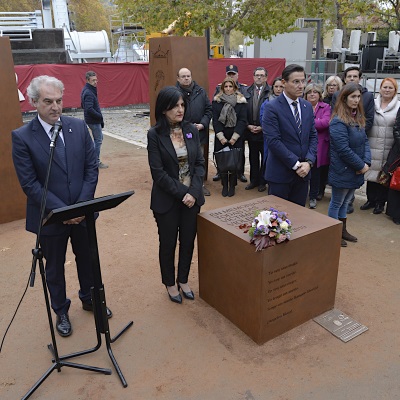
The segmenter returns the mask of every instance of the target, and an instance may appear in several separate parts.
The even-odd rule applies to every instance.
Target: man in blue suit
[[[54,209],[93,199],[98,179],[98,167],[93,143],[86,125],[83,121],[73,118],[61,116],[64,86],[62,82],[55,78],[47,76],[39,76],[32,80],[27,90],[30,102],[37,110],[38,115],[28,124],[12,132],[12,154],[15,168],[22,188],[27,197],[26,230],[37,234],[40,221],[40,210],[43,188],[47,171],[50,149],[50,141],[55,123],[62,123],[62,129],[56,143],[56,149],[49,179],[45,215]],[[71,302],[66,295],[64,268],[67,244],[70,238],[76,262],[80,287],[79,294],[83,309],[89,311],[93,310],[90,291],[93,281],[88,236],[83,216],[55,224],[43,227],[41,231],[40,244],[46,263],[46,278],[52,307],[57,316],[56,329],[61,336],[68,336],[73,332],[68,313]]]
[[[294,64],[286,66],[282,73],[282,82],[284,86],[284,92],[277,98],[266,105],[263,117],[262,125],[264,137],[267,143],[268,153],[266,163],[265,178],[268,183],[269,194],[274,195],[300,205],[305,206],[308,193],[309,181],[311,176],[310,171],[316,159],[317,149],[317,134],[314,124],[314,116],[313,109],[310,103],[302,99],[304,87],[306,83],[304,67]]]

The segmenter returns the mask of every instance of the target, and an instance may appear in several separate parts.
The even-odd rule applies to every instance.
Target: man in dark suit
[[[266,105],[263,117],[262,125],[264,136],[267,142],[268,154],[266,165],[265,178],[269,186],[269,193],[303,206],[305,205],[308,192],[311,168],[316,160],[317,148],[317,134],[314,124],[314,118],[313,109],[310,103],[302,99],[303,91],[306,84],[304,67],[294,64],[286,66],[282,73],[282,82],[284,86],[284,92],[277,98]]]
[[[37,234],[40,221],[40,212],[43,189],[46,177],[50,150],[50,141],[55,123],[62,123],[62,130],[57,140],[49,181],[46,202],[46,214],[54,209],[93,199],[98,179],[98,167],[93,143],[86,124],[78,119],[61,116],[64,86],[62,82],[55,78],[47,76],[40,76],[33,79],[27,89],[30,102],[37,110],[38,115],[26,125],[12,132],[12,153],[15,169],[22,188],[27,197],[26,230]],[[71,301],[66,297],[64,266],[68,240],[71,239],[72,248],[75,255],[80,286],[79,295],[84,310],[93,311],[90,289],[93,285],[93,279],[87,230],[82,216],[59,223],[41,227],[40,245],[46,262],[46,278],[52,307],[57,316],[56,329],[61,336],[68,336],[73,332],[68,313]],[[112,316],[109,309],[108,316]]]
[[[262,103],[269,97],[269,86],[267,82],[267,70],[263,67],[257,67],[253,72],[254,83],[247,90],[248,95],[247,102],[247,115],[248,125],[245,134],[245,139],[247,139],[249,148],[250,176],[250,183],[245,188],[245,190],[250,190],[258,187],[258,191],[262,192],[266,190],[264,178],[262,175],[262,162],[264,158],[264,143],[262,129],[260,119],[260,110]]]

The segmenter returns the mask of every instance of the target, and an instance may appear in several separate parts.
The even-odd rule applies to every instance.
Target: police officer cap
[[[226,73],[232,72],[234,73],[238,73],[238,69],[236,65],[231,65],[233,64],[229,65],[226,68]]]

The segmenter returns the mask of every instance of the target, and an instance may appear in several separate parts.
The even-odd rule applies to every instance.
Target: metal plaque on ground
[[[354,320],[350,317],[344,313],[337,309],[333,309],[313,319],[316,322],[342,341],[347,342],[355,337],[368,330],[367,327]]]

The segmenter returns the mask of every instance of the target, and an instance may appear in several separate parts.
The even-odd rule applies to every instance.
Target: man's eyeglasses
[[[255,74],[254,76],[258,78],[265,77],[267,76],[264,74]]]

